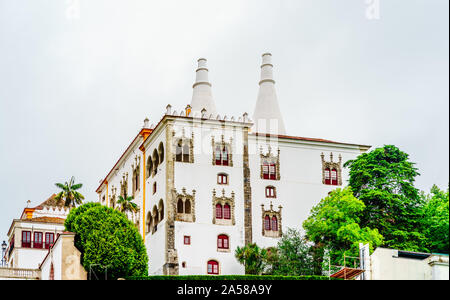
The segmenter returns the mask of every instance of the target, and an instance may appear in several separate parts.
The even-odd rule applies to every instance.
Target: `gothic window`
[[[189,163],[190,161],[190,152],[189,154],[190,150],[189,145],[185,144],[183,147],[183,162],[185,163]]]
[[[265,210],[264,205],[261,205],[262,209],[262,235],[266,237],[278,238],[282,236],[281,217],[282,208],[280,205],[278,211],[274,211],[273,209],[273,205],[271,202],[269,210]]]
[[[212,160],[213,165],[222,166],[233,166],[232,155],[231,150],[232,140],[231,138],[229,143],[225,143],[224,137],[222,134],[222,138],[220,142],[215,142],[214,136],[212,139],[213,155],[213,162]]]
[[[138,162],[138,158],[136,158],[136,167],[132,166],[133,170],[132,183],[132,194],[134,198],[136,196],[136,192],[140,189],[140,168]]]
[[[207,273],[210,275],[218,275],[219,273],[219,266],[218,262],[214,260],[209,260],[207,264]]]
[[[235,200],[234,202],[235,195],[233,191],[230,197],[226,197],[224,189],[222,192],[222,196],[218,197],[215,190],[213,190],[213,224],[219,225],[230,226],[235,225],[235,212],[234,214]]]
[[[272,186],[268,186],[267,188],[266,186],[266,197],[269,198],[276,198],[276,188]]]
[[[229,237],[226,235],[219,235],[217,241],[217,247],[218,249],[227,250],[230,248],[229,245]]]
[[[174,158],[176,162],[190,163],[194,163],[193,150],[193,135],[192,133],[192,138],[188,138],[184,137],[184,131],[183,133],[183,137],[175,139],[175,153]]]
[[[178,194],[175,189],[173,192],[173,197],[177,200],[176,205],[176,209],[177,213],[175,219],[176,221],[187,222],[195,222],[195,196],[196,192],[197,191],[193,190],[192,195],[187,194],[185,188],[183,188],[182,193]]]
[[[147,179],[152,175],[153,171],[153,163],[152,158],[150,155],[147,160],[147,172],[146,177]]]
[[[161,142],[158,148],[159,156],[159,158],[160,164],[164,162],[164,147],[162,142]]]
[[[153,223],[153,219],[151,213],[152,212],[148,212],[147,216],[147,220],[146,233],[148,233],[152,232]]]
[[[270,146],[267,154],[265,156],[262,152],[262,149],[260,154],[261,160],[261,178],[265,180],[280,180],[280,150],[278,150],[278,153],[276,157],[272,152]]]
[[[153,193],[154,195],[157,191],[157,184],[155,181],[153,184]]]
[[[126,173],[123,175],[123,179],[121,181],[121,193],[120,195],[125,199],[127,199],[128,195],[128,173]]]
[[[323,184],[327,185],[340,186],[342,185],[342,167],[341,169],[342,162],[342,158],[340,154],[339,157],[339,161],[337,162],[333,162],[333,153],[330,154],[330,161],[325,161],[325,157],[323,153],[321,154],[322,164],[322,175],[323,179],[322,180]]]
[[[176,148],[176,161],[178,162],[182,162],[182,144],[181,140],[177,143]]]
[[[159,215],[159,219],[161,222],[164,218],[164,204],[162,198],[159,203],[159,208],[158,206],[159,213],[160,217]]]
[[[159,218],[159,214],[158,209],[155,204],[154,208],[153,206],[153,211],[152,216],[153,222],[152,233],[154,233],[156,232],[158,228],[157,225],[158,225],[160,221]]]
[[[221,173],[223,174],[218,174],[217,184],[218,183],[220,185],[227,185],[228,183],[228,176],[229,175]]]

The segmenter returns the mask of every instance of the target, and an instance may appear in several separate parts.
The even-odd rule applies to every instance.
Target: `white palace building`
[[[177,112],[169,104],[165,114],[155,126],[149,126],[149,119],[145,120],[144,125],[97,189],[100,203],[114,208],[118,195],[133,196],[140,209],[139,215],[133,216],[143,235],[149,258],[149,275],[160,275],[245,274],[244,268],[234,257],[235,248],[254,242],[261,247],[275,246],[287,227],[299,229],[313,207],[332,190],[343,185],[349,175],[343,168],[343,163],[367,151],[370,146],[287,135],[276,94],[271,53],[263,55],[258,97],[252,121],[246,113],[239,117],[228,117],[216,111],[209,80],[206,59],[199,59],[191,104]]]

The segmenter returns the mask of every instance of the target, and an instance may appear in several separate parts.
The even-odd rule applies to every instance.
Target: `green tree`
[[[83,195],[76,190],[78,190],[83,186],[81,183],[77,184],[74,184],[75,178],[72,176],[69,182],[65,182],[65,184],[60,183],[56,183],[55,185],[62,190],[62,191],[57,194],[55,198],[58,201],[64,201],[64,205],[68,207],[74,207],[77,205],[81,204],[83,199],[85,199]]]
[[[97,203],[88,203],[71,210],[65,222],[65,230],[76,233],[75,244],[82,254],[81,259],[82,264],[87,271],[91,270],[100,277],[106,272],[108,279],[116,279],[121,277],[136,276],[147,276],[148,260],[146,249],[141,236],[131,221],[122,213],[116,210],[101,205]]]
[[[349,187],[344,189],[337,189],[329,194],[326,198],[322,199],[319,204],[312,208],[310,215],[307,220],[304,221],[303,226],[306,232],[306,237],[316,245],[313,248],[313,254],[315,261],[314,267],[316,274],[321,272],[323,256],[325,251],[329,253],[333,265],[343,265],[342,259],[344,255],[357,257],[359,252],[359,243],[369,243],[372,250],[382,243],[383,238],[377,229],[372,229],[368,227],[360,227],[360,218],[365,208],[364,203],[353,196],[353,193]]]
[[[430,194],[428,195],[423,194],[424,202],[425,202],[423,223],[424,233],[427,238],[428,246],[430,252],[441,253],[449,253],[449,190],[445,191],[441,190],[435,185],[431,189]]]
[[[353,160],[348,161],[343,165],[350,169],[349,185],[352,189],[354,196],[362,201],[365,205],[360,222],[360,227],[377,228],[384,238],[384,246],[397,249],[415,251],[426,251],[426,239],[421,230],[421,219],[423,215],[422,207],[423,203],[418,190],[414,187],[415,177],[420,175],[412,162],[408,160],[409,156],[392,145],[387,145],[382,148],[378,148],[368,153],[364,153]]]
[[[246,274],[251,275],[261,275],[266,267],[265,261],[267,260],[268,253],[266,249],[262,249],[255,244],[250,244],[243,247],[237,247],[235,252],[235,256],[239,262],[245,266]]]
[[[288,229],[276,246],[268,249],[268,255],[266,260],[268,267],[268,273],[272,275],[293,276],[312,275],[313,271],[313,257],[310,250],[311,246],[301,234],[300,232],[294,229]]]
[[[135,213],[139,211],[139,208],[137,204],[133,202],[133,198],[134,199],[132,196],[128,196],[127,198],[122,197],[124,196],[119,196],[117,203],[119,206],[119,211],[126,213],[128,212]]]

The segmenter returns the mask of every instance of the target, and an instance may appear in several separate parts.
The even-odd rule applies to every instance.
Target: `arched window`
[[[266,231],[270,231],[271,230],[270,217],[267,215],[266,214],[264,221],[264,227]]]
[[[176,148],[176,161],[178,162],[182,162],[182,144],[181,140],[177,143]]]
[[[153,169],[154,167],[153,175],[156,175],[158,171],[159,161],[159,156],[157,150],[155,149],[153,153],[153,158],[154,164]]]
[[[229,249],[229,237],[226,235],[219,235],[217,241],[217,245],[218,249]]]
[[[164,159],[164,147],[162,141],[159,146],[159,151],[160,163],[163,163]]]
[[[337,169],[336,171],[336,169],[332,169],[331,172],[331,185],[336,185],[337,187],[338,183]]]
[[[191,204],[190,200],[186,200],[185,205],[185,213],[187,214],[191,214]]]
[[[330,169],[328,168],[325,169],[325,175],[324,173],[325,179],[325,183],[326,185],[330,185],[331,183],[331,178]]]
[[[162,198],[159,203],[160,220],[161,222],[164,218],[164,204]]]
[[[187,163],[190,162],[190,150],[189,145],[185,144],[183,147],[183,162]]]
[[[229,220],[231,219],[231,208],[229,204],[228,203],[224,205],[223,211],[223,215],[224,219]]]
[[[177,203],[177,213],[182,213],[180,214],[184,213],[184,205],[182,199],[179,199]]]
[[[278,231],[278,220],[276,216],[273,216],[272,219],[272,230],[274,231]]]
[[[152,212],[148,212],[147,217],[147,233],[151,232],[152,230],[152,229],[153,223],[152,225],[153,219],[151,213]]]
[[[211,260],[209,260],[207,266],[207,273],[211,275],[218,275],[219,273],[219,265],[217,261]]]
[[[217,204],[216,207],[216,219],[223,219],[222,206],[221,204]]]
[[[221,185],[225,185],[228,184],[228,175],[223,173],[219,174],[218,175],[217,183]]]
[[[269,198],[276,198],[276,188],[272,186],[268,186],[267,188],[266,186],[266,197]]]
[[[147,171],[146,178],[148,178],[152,175],[153,169],[153,162],[151,156],[149,156],[147,160]]]

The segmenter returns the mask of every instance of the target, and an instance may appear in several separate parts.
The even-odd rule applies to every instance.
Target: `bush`
[[[334,278],[330,278],[326,276],[283,276],[261,275],[230,275],[220,276],[198,275],[191,275],[189,276],[146,276],[142,277],[138,276],[132,276],[125,278],[128,280],[192,280],[233,280],[231,281],[240,280],[295,280],[337,280]]]
[[[75,246],[81,251],[81,263],[88,272],[92,270],[101,280],[106,272],[108,279],[115,279],[130,276],[147,276],[148,268],[148,259],[145,246],[139,232],[131,221],[122,213],[110,208],[101,205],[97,203],[88,203],[77,208],[71,210],[65,222],[65,226],[66,230],[76,233],[75,242]]]

